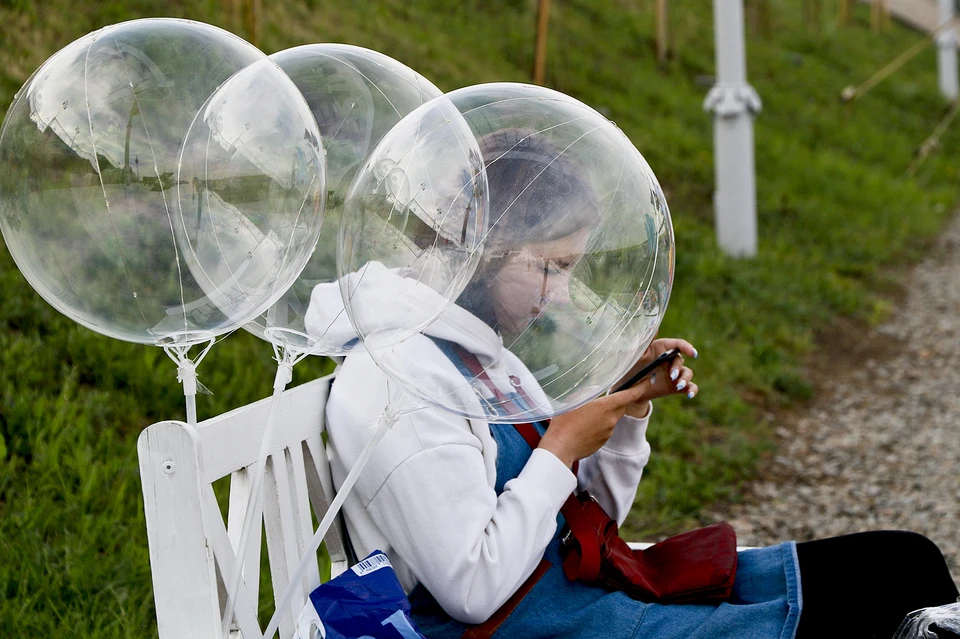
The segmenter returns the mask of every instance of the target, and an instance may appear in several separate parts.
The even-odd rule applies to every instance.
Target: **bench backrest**
[[[226,599],[225,583],[233,573],[240,533],[270,402],[267,398],[192,426],[178,421],[161,421],[145,429],[137,441],[155,601],[160,639],[210,639],[221,636],[221,618]],[[331,375],[284,392],[263,482],[263,527],[255,526],[243,562],[244,582],[238,595],[232,635],[252,639],[263,634],[256,610],[259,593],[262,530],[265,530],[274,602],[281,597],[314,532],[314,516],[319,522],[335,495],[324,442],[324,407],[332,379]],[[309,593],[321,582],[316,562],[299,585],[291,606],[296,613],[288,614],[279,629],[283,638],[293,637],[297,616]],[[331,577],[339,574],[349,566],[341,522],[337,521],[325,536],[325,544],[331,560]],[[228,512],[225,523],[212,484],[230,475]]]

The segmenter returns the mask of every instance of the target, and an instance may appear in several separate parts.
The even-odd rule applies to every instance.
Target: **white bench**
[[[161,421],[146,428],[139,437],[138,448],[159,639],[214,639],[221,636],[221,621],[227,597],[224,583],[232,573],[253,475],[271,399],[267,398],[192,426],[180,421]],[[322,519],[335,495],[323,438],[325,426],[324,407],[333,375],[284,391],[264,480],[263,516],[275,606],[282,594],[314,534],[315,522]],[[259,526],[251,537],[243,568],[245,586],[237,596],[233,637],[261,638],[263,626],[258,617],[261,538]],[[292,597],[291,610],[279,626],[281,639],[293,637],[297,617],[310,592],[321,582],[318,566],[314,563]],[[339,517],[327,532],[324,542],[331,560],[331,578],[347,569],[349,554]],[[225,524],[212,484],[230,476],[228,513]],[[633,548],[645,548],[650,543],[630,543]]]
[[[137,441],[155,602],[160,639],[214,639],[221,636],[221,620],[226,600],[225,584],[232,572],[253,475],[271,400],[267,398],[205,421],[194,427],[180,421],[160,421],[145,429]],[[274,601],[280,598],[314,533],[316,521],[321,519],[335,494],[323,440],[324,407],[332,375],[284,392],[263,483],[263,516]],[[243,561],[244,587],[237,597],[233,637],[252,639],[262,636],[262,626],[257,616],[260,578],[261,528],[257,526]],[[282,639],[293,637],[297,616],[310,592],[320,583],[319,566],[315,562],[296,590],[290,607],[297,612],[286,615],[279,629]],[[325,544],[331,560],[331,576],[339,574],[349,566],[344,534],[338,520],[326,533]],[[225,523],[212,484],[229,475],[229,508]]]

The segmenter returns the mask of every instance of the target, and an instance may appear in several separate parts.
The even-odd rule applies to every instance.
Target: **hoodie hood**
[[[305,320],[306,331],[318,342],[317,352],[332,352],[344,354],[367,343],[372,350],[388,348],[419,333],[458,344],[477,356],[483,366],[495,365],[501,359],[503,348],[502,340],[497,333],[478,318],[449,300],[429,286],[403,276],[395,269],[389,269],[379,262],[370,262],[358,271],[344,276],[343,290],[350,291],[352,302],[349,308],[344,305],[340,282],[319,284],[313,289]],[[361,338],[356,327],[365,333]]]
[[[345,276],[344,290],[351,291],[352,304],[345,310],[338,283],[322,284],[314,288],[306,317],[306,327],[311,336],[344,352],[364,346],[381,368],[396,380],[405,380],[404,386],[415,396],[446,411],[472,419],[505,422],[536,421],[552,414],[551,403],[525,365],[504,347],[501,337],[484,322],[463,308],[452,303],[430,287],[405,277],[377,262],[371,262],[359,271]],[[484,374],[476,375],[467,371],[469,364],[441,350],[437,344],[440,340],[460,347],[476,358]],[[524,397],[519,407],[513,400],[519,395]],[[361,342],[355,324],[365,333]],[[513,399],[503,403],[503,395]]]

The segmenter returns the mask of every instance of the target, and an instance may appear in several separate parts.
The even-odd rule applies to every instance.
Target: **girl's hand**
[[[698,386],[692,382],[693,371],[684,365],[684,355],[697,358],[697,351],[689,342],[680,339],[669,338],[654,340],[635,365],[623,379],[627,379],[635,372],[664,352],[673,348],[679,349],[681,354],[663,365],[653,374],[632,387],[596,399],[575,410],[553,418],[549,427],[540,442],[539,447],[550,451],[569,467],[576,461],[590,455],[603,446],[612,435],[616,425],[623,416],[644,417],[648,414],[650,400],[674,394],[683,393],[690,399],[698,393]]]
[[[696,350],[688,341],[675,338],[655,339],[624,378],[625,379],[662,353],[673,348],[679,349],[681,353],[670,362],[662,366],[652,375],[637,386],[644,386],[646,391],[627,409],[626,414],[635,417],[645,417],[649,411],[649,401],[658,398],[681,393],[692,399],[699,391],[698,385],[692,382],[693,371],[684,365],[684,355],[695,358],[699,355]]]
[[[646,378],[631,388],[595,399],[576,409],[553,418],[538,447],[550,451],[569,467],[576,461],[590,455],[603,446],[612,435],[617,423],[637,401],[651,392],[650,379]]]

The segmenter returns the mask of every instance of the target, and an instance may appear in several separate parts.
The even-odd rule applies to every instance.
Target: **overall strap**
[[[517,402],[506,395],[491,379],[475,355],[455,342],[441,342],[434,338],[438,345],[464,374],[481,380],[500,406],[507,408],[509,414],[517,415],[530,410],[533,404],[523,388],[519,376],[509,375],[512,386],[516,389],[521,402]],[[490,639],[553,565],[546,558],[542,558],[532,573],[500,608],[485,622],[468,628],[460,639]],[[532,448],[537,449],[541,436],[532,423],[514,424],[516,429]],[[498,412],[492,406],[492,412]]]
[[[505,397],[500,390],[492,381],[479,361],[475,354],[467,350],[459,344],[453,343],[452,348],[457,354],[471,369],[474,373],[488,388],[497,398],[512,401]],[[521,408],[528,410],[532,409],[533,404],[522,386],[521,381],[519,377],[511,374],[509,377],[511,384],[522,398],[524,403]]]
[[[461,360],[474,377],[481,380],[488,390],[493,394],[499,405],[504,407],[513,414],[518,414],[523,411],[522,407],[506,395],[494,384],[474,353],[469,351],[458,344],[452,342],[451,349]]]
[[[504,393],[491,379],[475,354],[456,342],[451,341],[436,337],[432,337],[433,341],[460,371],[465,378],[479,379],[495,399],[496,407],[484,398],[480,400],[485,403],[491,417],[503,417],[522,414],[531,410],[534,404],[522,386],[520,378],[514,375],[508,376],[512,386],[517,390],[513,398]],[[498,407],[503,407],[504,411],[497,410]]]
[[[450,342],[447,346],[459,359],[474,377],[480,379],[501,405],[508,405],[528,410],[532,407],[529,397],[523,387],[519,378],[513,375],[509,376],[511,383],[517,390],[525,405],[519,405],[505,395],[491,380],[475,355],[458,344]],[[514,427],[532,449],[537,449],[541,436],[533,424],[529,423],[514,424]],[[574,461],[572,472],[577,476],[578,468],[578,461]],[[547,419],[542,422],[549,426],[551,420]]]
[[[546,558],[542,558],[535,570],[503,605],[486,621],[481,624],[469,627],[460,639],[490,639],[544,575],[552,565]],[[599,544],[581,543],[581,550],[580,554],[570,553],[563,564],[563,570],[570,580],[584,579],[595,580],[599,574],[601,560]],[[570,494],[560,511],[574,537],[585,541],[597,538],[591,529],[590,522],[582,515],[582,507],[576,495]],[[541,439],[539,432],[532,423],[513,424],[515,429],[532,449],[537,448]],[[574,462],[573,473],[577,472],[578,463]]]

